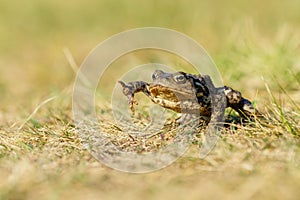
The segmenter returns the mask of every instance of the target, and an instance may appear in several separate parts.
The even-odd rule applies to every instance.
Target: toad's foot
[[[137,81],[125,83],[122,81],[118,81],[121,85],[123,89],[123,93],[128,99],[128,103],[132,112],[133,115],[134,113],[134,104],[138,104],[137,103],[134,99],[134,94],[140,92],[144,92],[146,95],[148,92],[146,88],[146,86],[149,84],[143,81]]]

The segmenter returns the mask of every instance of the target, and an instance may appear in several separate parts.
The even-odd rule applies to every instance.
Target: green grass
[[[300,1],[295,0],[281,1],[209,1],[149,1],[142,3],[136,0],[126,2],[114,0],[61,2],[57,0],[49,1],[32,1],[27,2],[13,1],[0,1],[0,175],[0,199],[138,199],[142,198],[147,199],[297,199],[300,195],[299,189],[300,185],[300,109],[300,48],[300,19],[299,15]],[[72,88],[75,74],[64,52],[65,47],[69,49],[78,66],[88,54],[97,44],[113,34],[129,29],[144,26],[159,26],[178,30],[194,38],[209,52],[220,70],[225,84],[241,91],[244,96],[254,101],[257,107],[269,119],[262,122],[244,126],[234,126],[223,131],[222,135],[213,151],[204,159],[198,159],[198,145],[201,141],[202,132],[195,136],[193,144],[188,152],[171,166],[152,173],[136,175],[119,172],[106,167],[91,156],[83,147],[75,131],[71,107]],[[166,56],[168,61],[174,62],[174,66],[185,64],[174,57],[164,54],[148,52],[138,52],[115,62],[102,81],[112,88],[124,69],[133,62],[138,63],[148,62],[161,55]],[[100,102],[97,109],[101,118],[107,120],[106,128],[117,140],[128,136],[115,128],[109,108]],[[134,147],[143,152],[143,141]],[[100,94],[107,100],[108,94]]]

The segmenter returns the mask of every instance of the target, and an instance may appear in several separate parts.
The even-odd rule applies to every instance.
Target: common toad
[[[250,101],[242,96],[240,92],[227,86],[215,88],[209,76],[207,75],[202,76],[190,74],[183,72],[167,73],[157,69],[152,75],[153,83],[147,83],[143,81],[135,81],[126,83],[119,81],[123,88],[123,93],[127,96],[131,110],[134,112],[134,93],[142,92],[145,94],[155,103],[165,108],[181,113],[198,113],[202,116],[206,117],[210,119],[212,112],[213,105],[212,102],[212,93],[217,97],[222,95],[226,97],[224,101],[225,107],[230,107],[239,113],[240,116],[245,119],[251,119],[260,113],[253,107]],[[213,92],[211,88],[214,88]]]

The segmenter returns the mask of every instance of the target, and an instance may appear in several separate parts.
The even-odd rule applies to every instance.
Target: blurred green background
[[[146,1],[96,0],[74,1],[44,0],[0,0],[0,199],[88,199],[142,199],[177,199],[252,199],[296,199],[300,196],[299,191],[299,110],[300,96],[300,0],[251,0],[204,0],[150,0]],[[258,126],[228,129],[210,156],[203,160],[188,155],[184,156],[169,167],[154,173],[136,175],[121,173],[106,167],[91,156],[83,147],[72,122],[71,101],[72,90],[75,74],[64,52],[65,48],[69,50],[78,66],[94,47],[112,35],[129,29],[150,26],[156,26],[177,30],[193,38],[205,48],[218,66],[225,84],[241,91],[245,97],[254,101],[262,112],[271,113],[270,127]],[[264,83],[268,84],[278,101],[271,100]],[[116,70],[128,60],[122,58],[113,64]],[[47,104],[39,104],[55,94],[59,97]],[[103,117],[110,116],[108,111],[100,107],[100,112]],[[114,84],[111,78],[114,74],[113,69],[106,77]],[[143,53],[135,52],[134,57],[144,57]],[[290,127],[295,129],[295,135],[291,134]],[[115,125],[108,119],[107,126]]]
[[[207,1],[200,1],[196,0],[184,1],[180,0],[166,1],[155,0],[142,2],[135,0],[130,1],[110,0],[93,1],[89,0],[83,1],[76,0],[63,2],[56,0],[48,1],[44,0],[10,1],[0,0],[0,99],[22,97],[43,96],[72,84],[74,75],[63,52],[65,46],[69,49],[78,65],[98,43],[112,35],[133,28],[149,26],[158,26],[177,30],[190,36],[203,45],[215,61],[224,77],[224,82],[230,85],[237,85],[238,90],[248,87],[264,88],[261,76],[268,77],[274,72],[283,86],[295,90],[293,75],[299,78],[299,49],[300,1],[296,0],[280,1],[281,0],[253,1],[230,0],[220,1],[215,0]],[[235,84],[241,81],[245,84]]]

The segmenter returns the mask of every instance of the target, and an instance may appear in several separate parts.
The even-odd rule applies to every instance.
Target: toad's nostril
[[[161,75],[165,73],[161,70],[155,70],[153,74],[152,75],[152,79],[154,80]]]

